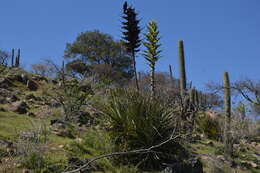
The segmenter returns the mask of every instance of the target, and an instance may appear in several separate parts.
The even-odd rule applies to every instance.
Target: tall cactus
[[[17,67],[21,66],[20,65],[20,49],[19,47],[18,52],[17,59],[18,63]]]
[[[172,67],[173,66],[169,65],[169,71],[171,83],[172,87],[174,87],[174,80],[173,76]]]
[[[12,49],[11,62],[11,67],[15,66],[14,65],[14,51],[16,50]]]
[[[232,156],[232,149],[233,151],[232,145],[233,145],[232,143],[230,127],[231,119],[231,103],[230,88],[230,84],[228,72],[224,72],[224,101],[225,117],[225,121],[224,138],[224,152],[226,156]]]
[[[184,99],[186,90],[186,77],[185,64],[184,49],[183,40],[179,40],[178,44],[179,54],[179,64],[180,80],[179,78],[180,82],[180,91],[182,99]]]
[[[19,67],[20,65],[20,49],[18,49],[18,53],[15,60],[15,67]]]

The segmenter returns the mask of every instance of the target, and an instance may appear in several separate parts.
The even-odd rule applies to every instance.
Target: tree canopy
[[[67,43],[65,51],[64,58],[71,61],[67,64],[71,64],[69,69],[73,71],[82,75],[94,75],[102,79],[103,70],[101,73],[98,69],[109,68],[110,74],[105,74],[112,80],[124,79],[128,79],[132,78],[133,74],[133,69],[131,63],[131,55],[127,51],[122,42],[114,40],[110,35],[102,33],[99,30],[89,31],[79,34],[75,41],[72,43]]]

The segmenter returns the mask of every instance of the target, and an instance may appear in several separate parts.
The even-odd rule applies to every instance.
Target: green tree
[[[150,67],[150,79],[151,97],[153,98],[155,94],[155,79],[154,81],[155,75],[155,65],[158,60],[159,60],[160,56],[161,50],[157,50],[160,48],[161,44],[158,43],[160,39],[157,24],[155,21],[150,21],[147,27],[148,31],[145,35],[146,39],[146,42],[144,42],[144,47],[145,45],[146,49],[143,54],[146,60],[147,60]]]
[[[102,33],[97,30],[92,31],[88,31],[80,34],[73,43],[67,43],[66,47],[65,52],[64,58],[74,61],[70,67],[73,67],[74,72],[78,72],[81,74],[83,74],[94,66],[99,66],[112,68],[113,74],[106,75],[110,77],[114,80],[129,79],[133,77],[133,69],[131,63],[131,55],[127,51],[123,45],[123,43],[119,41],[115,41],[110,35]],[[114,76],[119,76],[115,79],[113,79]],[[90,68],[86,68],[87,65]],[[99,73],[97,70],[95,73]],[[91,73],[86,73],[89,74]],[[98,76],[100,75],[95,75]]]
[[[141,43],[140,37],[139,37],[141,30],[139,26],[139,22],[140,22],[137,18],[137,13],[136,13],[134,8],[130,7],[128,7],[127,2],[125,2],[123,8],[123,13],[124,13],[123,17],[122,17],[124,21],[122,22],[123,36],[124,44],[126,47],[128,52],[131,53],[132,57],[132,61],[134,68],[134,74],[136,86],[137,90],[139,90],[138,79],[137,79],[136,60],[136,53],[140,51],[138,48],[140,47]]]

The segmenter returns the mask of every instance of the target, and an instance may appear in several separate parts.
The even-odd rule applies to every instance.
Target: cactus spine
[[[180,92],[182,99],[184,99],[186,90],[186,78],[185,63],[184,51],[183,40],[179,40],[178,44],[179,54],[179,64],[180,80],[179,78],[180,82]]]
[[[232,156],[232,141],[230,131],[231,113],[231,103],[230,88],[230,84],[228,72],[224,72],[224,101],[225,117],[225,121],[224,138],[224,152],[226,156]]]

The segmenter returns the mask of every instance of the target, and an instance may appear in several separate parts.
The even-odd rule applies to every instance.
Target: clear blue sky
[[[172,64],[174,71],[174,76],[178,75],[177,41],[181,39],[185,41],[186,67],[188,79],[193,81],[194,85],[200,88],[208,81],[214,81],[221,82],[223,71],[228,70],[230,73],[231,80],[235,80],[246,77],[253,79],[259,79],[260,71],[260,0],[147,0],[132,0],[128,2],[134,6],[139,13],[139,17],[142,19],[141,24],[144,29],[149,20],[153,19],[157,21],[161,32],[163,48],[162,57],[157,66],[157,71],[168,71],[168,65]],[[39,62],[43,59],[47,58],[51,58],[57,62],[61,62],[66,42],[72,42],[80,32],[97,29],[105,33],[111,34],[115,39],[120,39],[121,35],[120,28],[121,12],[122,5],[124,1],[116,0],[0,0],[0,48],[7,50],[14,48],[21,48],[22,56],[22,64],[29,68],[30,64]],[[138,70],[149,70],[142,57],[140,55],[137,60],[138,64]]]

